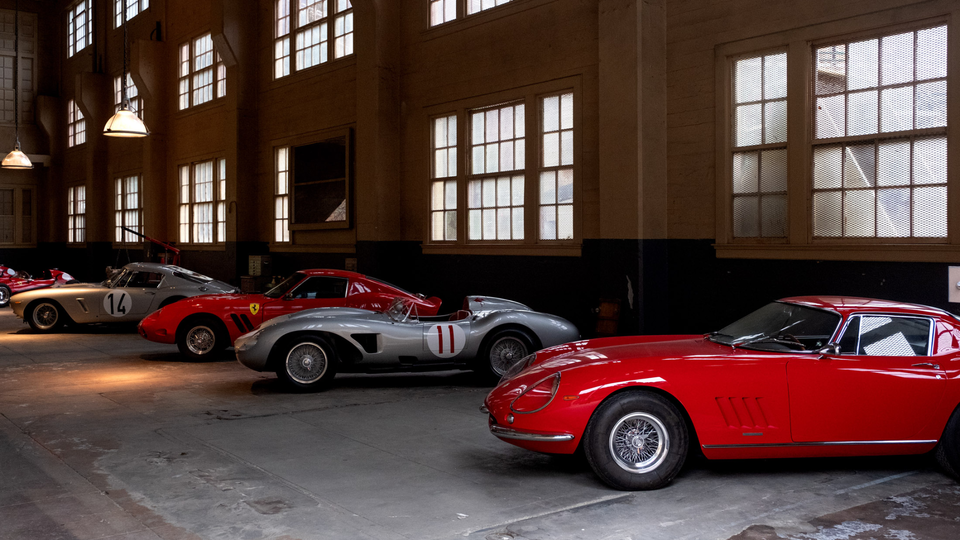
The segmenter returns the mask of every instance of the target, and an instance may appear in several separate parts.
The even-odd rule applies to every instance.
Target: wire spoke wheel
[[[0,307],[6,306],[9,302],[11,294],[10,289],[5,286],[0,286]]]
[[[308,385],[319,381],[327,371],[329,362],[326,352],[317,344],[310,342],[296,344],[286,356],[285,365],[286,372],[293,381],[300,384]]]
[[[56,326],[59,319],[59,310],[55,305],[48,303],[42,303],[33,310],[32,318],[35,323],[37,328],[43,330],[47,330]]]
[[[186,344],[189,351],[198,356],[209,354],[216,348],[216,334],[212,329],[206,326],[195,326],[188,331],[186,338]]]
[[[491,369],[496,375],[501,376],[512,366],[523,358],[528,354],[527,346],[520,338],[510,335],[501,338],[495,341],[490,348],[489,360]]]
[[[637,412],[626,415],[617,421],[610,433],[609,440],[609,448],[612,456],[617,464],[626,471],[634,473],[643,473],[656,469],[666,457],[669,449],[670,441],[667,430],[663,423],[656,417],[647,413]]]

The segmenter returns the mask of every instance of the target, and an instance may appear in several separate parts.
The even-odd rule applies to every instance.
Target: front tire
[[[489,337],[486,345],[483,349],[478,364],[478,370],[483,377],[492,382],[499,381],[510,368],[533,351],[532,341],[527,334],[521,331],[509,329],[498,331]]]
[[[177,331],[176,340],[180,353],[192,360],[203,360],[218,356],[228,345],[229,335],[221,322],[212,317],[201,317],[188,320],[181,324]]]
[[[950,475],[956,478],[960,479],[960,439],[960,407],[958,407],[951,416],[944,430],[939,443],[934,451],[938,464]]]
[[[603,482],[614,488],[624,490],[646,490],[657,489],[668,484],[680,471],[686,458],[688,447],[688,432],[682,414],[676,406],[666,399],[652,392],[638,391],[614,395],[601,404],[593,414],[583,436],[583,448],[589,464]]]
[[[53,332],[62,327],[66,316],[58,304],[49,300],[42,300],[30,306],[27,311],[26,316],[27,321],[33,330],[43,333]]]
[[[318,336],[304,335],[278,345],[277,365],[276,372],[279,378],[289,386],[299,391],[316,391],[326,388],[332,383],[337,371],[337,358],[333,347],[324,339]]]
[[[5,285],[0,285],[0,308],[8,306],[10,302],[11,295],[11,291],[9,287]]]

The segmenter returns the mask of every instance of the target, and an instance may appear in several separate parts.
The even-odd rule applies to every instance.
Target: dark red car
[[[441,298],[413,294],[380,280],[353,272],[339,270],[314,269],[298,271],[264,294],[229,294],[196,296],[173,303],[144,318],[139,326],[139,333],[146,339],[161,343],[177,344],[182,354],[193,359],[208,357],[231,345],[241,335],[252,331],[264,321],[306,309],[325,307],[348,307],[379,311],[387,310],[395,296],[409,298],[415,303],[420,314],[435,315],[440,308]]]
[[[519,363],[486,398],[490,431],[500,439],[539,452],[569,454],[581,447],[592,468],[603,481],[618,489],[655,489],[668,483],[680,470],[692,443],[709,459],[774,458],[919,454],[934,451],[945,471],[960,472],[960,319],[940,309],[888,301],[846,297],[794,297],[772,303],[709,335],[617,337],[574,342],[541,351]]]
[[[66,284],[75,280],[70,274],[54,269],[44,272],[45,277],[40,279],[33,279],[30,274],[22,271],[17,271],[0,263],[0,308],[8,306],[12,295],[17,293],[59,285]]]

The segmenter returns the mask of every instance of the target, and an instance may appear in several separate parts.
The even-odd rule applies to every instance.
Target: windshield
[[[788,303],[774,302],[759,309],[709,336],[712,341],[730,346],[772,351],[791,351],[814,350],[827,345],[841,321],[840,315],[829,311]]]
[[[269,298],[279,298],[283,296],[287,293],[306,276],[301,273],[295,273],[276,286],[269,290],[263,295]]]
[[[125,283],[129,278],[132,272],[126,269],[117,269],[112,271],[108,278],[102,284],[109,287],[123,287]]]
[[[386,312],[389,317],[396,322],[404,322],[411,314],[416,318],[416,314],[414,310],[415,306],[414,302],[408,298],[400,297],[395,297]]]

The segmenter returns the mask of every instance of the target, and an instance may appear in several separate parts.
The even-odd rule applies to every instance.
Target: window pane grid
[[[787,152],[785,148],[767,150],[735,153],[733,157],[733,196],[732,201],[734,237],[786,237],[787,192],[786,188],[787,164]]]
[[[81,144],[85,143],[85,119],[75,100],[68,101],[68,147],[72,147]]]
[[[71,57],[92,43],[92,16],[93,7],[92,0],[82,0],[77,3],[69,10],[67,26],[68,57]]]
[[[84,185],[68,187],[68,243],[81,243],[85,241],[85,206],[86,198]]]
[[[226,231],[225,223],[226,219],[225,182],[226,171],[225,160],[217,159],[179,167],[180,182],[179,231],[181,243],[221,243],[225,241]]]
[[[452,178],[452,180],[433,182],[431,189],[431,241],[457,241],[457,183],[456,178],[458,174],[457,151],[458,134],[456,114],[433,119],[431,128],[433,157],[431,176],[435,179]]]
[[[540,101],[541,120],[540,125],[541,134],[539,236],[540,240],[573,240],[573,202],[574,172],[572,167],[574,158],[573,139],[573,93],[565,93],[560,95],[543,97]]]
[[[276,173],[275,196],[274,206],[275,212],[275,227],[274,242],[290,242],[289,223],[289,157],[290,151],[289,147],[277,148],[276,155]]]
[[[139,95],[138,90],[133,81],[132,77],[128,72],[126,82],[126,92],[131,112],[135,114],[142,120],[144,119],[143,112],[142,100]],[[115,110],[119,111],[123,101],[123,93],[121,77],[114,77]]]
[[[743,59],[736,61],[733,68],[734,102],[734,114],[733,137],[735,147],[744,147],[784,143],[787,137],[786,80],[786,52]]]
[[[813,83],[816,96],[815,137],[821,139],[946,127],[946,53],[947,29],[946,25],[867,40],[816,48],[814,52],[816,75]]]
[[[470,240],[522,240],[524,236],[524,178],[521,174],[472,180],[468,182],[468,228]]]
[[[814,236],[820,238],[947,238],[947,214],[946,137],[927,138],[891,139],[855,144],[822,146],[814,148],[814,185],[813,198]]]
[[[456,19],[456,12],[457,0],[430,0],[430,25],[435,26]]]
[[[511,0],[467,0],[467,14],[470,15],[502,5],[509,2]]]
[[[208,34],[180,46],[179,61],[179,83],[178,90],[179,100],[178,104],[180,110],[208,102],[226,96],[226,68],[219,53],[214,50],[212,36]]]
[[[116,178],[115,183],[116,192],[115,215],[115,222],[116,228],[115,241],[119,243],[137,243],[139,237],[122,229],[124,227],[142,233],[141,222],[142,210],[140,205],[139,188],[140,176],[129,176],[122,178]]]
[[[124,17],[123,9],[123,5],[126,4],[126,19],[128,21],[147,9],[149,6],[149,0],[114,0],[115,24],[115,28],[119,28],[122,26]]]

